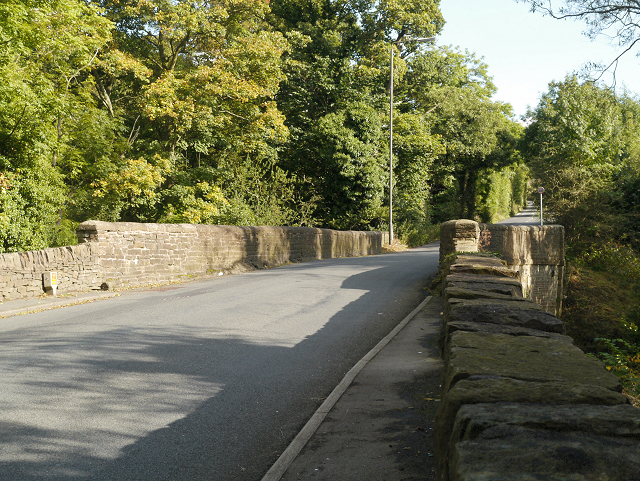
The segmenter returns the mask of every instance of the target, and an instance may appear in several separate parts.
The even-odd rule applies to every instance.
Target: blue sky
[[[592,41],[581,33],[587,28],[584,23],[577,21],[556,20],[539,12],[531,13],[528,5],[511,0],[441,0],[441,10],[447,23],[436,42],[441,45],[454,45],[483,57],[498,89],[494,99],[511,103],[517,117],[524,114],[528,105],[535,107],[541,93],[546,92],[548,83],[553,80],[562,80],[567,74],[581,70],[584,64],[591,61],[610,63],[621,50],[605,37]],[[625,86],[632,92],[640,94],[640,60],[633,51],[625,54],[619,63],[616,75],[618,87]],[[605,76],[603,80],[611,82],[611,76]]]

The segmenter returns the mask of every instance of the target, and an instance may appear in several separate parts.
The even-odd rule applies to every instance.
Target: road
[[[431,245],[396,254],[311,262],[251,273],[146,290],[131,291],[112,299],[0,320],[0,480],[5,481],[140,481],[259,480],[345,373],[427,295],[424,288],[437,269],[438,245]]]
[[[513,217],[497,222],[498,224],[511,225],[539,225],[540,221],[540,215],[538,209],[533,202],[529,201],[527,203],[527,207]]]

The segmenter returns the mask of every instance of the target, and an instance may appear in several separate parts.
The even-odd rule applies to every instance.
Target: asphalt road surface
[[[513,225],[540,225],[540,213],[539,209],[532,201],[527,202],[527,207],[513,217],[498,222],[498,224]]]
[[[0,481],[70,481],[259,480],[321,403],[352,366],[426,297],[425,287],[437,269],[438,245],[432,245],[396,254],[320,261],[150,290],[131,291],[112,299],[0,320]]]

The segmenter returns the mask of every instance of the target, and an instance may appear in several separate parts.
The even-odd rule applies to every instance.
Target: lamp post
[[[393,99],[394,77],[394,53],[393,46],[396,44],[403,43],[401,41],[391,42],[390,51],[390,113],[389,118],[390,124],[389,145],[390,149],[389,164],[389,244],[392,244],[394,239],[393,232]],[[407,38],[406,41],[420,43],[431,42],[435,42],[435,37],[427,37],[425,38]]]

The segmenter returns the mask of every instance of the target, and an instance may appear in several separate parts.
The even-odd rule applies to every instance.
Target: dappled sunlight
[[[204,400],[216,395],[224,386],[220,383],[207,381],[195,375],[173,372],[162,372],[166,361],[152,351],[168,346],[169,339],[159,340],[132,332],[103,333],[72,343],[62,339],[4,341],[0,363],[3,375],[3,388],[0,394],[0,463],[19,463],[25,466],[35,463],[32,473],[28,468],[21,470],[30,476],[86,476],[90,474],[80,466],[116,458],[123,447],[188,415]]]

